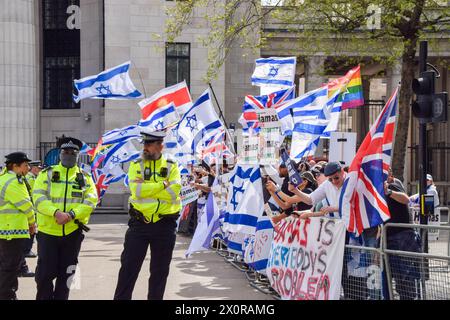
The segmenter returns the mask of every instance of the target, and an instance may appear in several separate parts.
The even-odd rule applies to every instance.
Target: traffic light
[[[423,119],[427,122],[443,122],[447,121],[448,96],[446,92],[435,93],[435,83],[436,75],[435,71],[423,71],[418,79],[413,79],[412,86],[413,91],[417,96],[417,100],[412,103],[412,111],[414,116],[418,118]]]

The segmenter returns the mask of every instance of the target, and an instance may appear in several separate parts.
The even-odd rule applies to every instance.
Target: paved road
[[[178,234],[164,299],[179,300],[213,300],[224,299],[247,300],[272,300],[273,298],[254,289],[249,285],[244,273],[236,269],[213,251],[202,252],[194,254],[188,259],[184,259],[184,253],[192,239]],[[127,228],[127,215],[94,215],[90,223],[91,231],[87,234],[83,243],[79,259],[80,282],[80,289],[71,290],[70,299],[83,300],[111,300],[116,286],[118,273],[120,266],[120,256],[123,246],[124,235]],[[134,291],[133,299],[139,300],[146,299],[149,273],[149,254],[143,266]],[[18,298],[24,300],[34,299],[36,292],[34,278],[20,278]],[[27,259],[30,268],[34,270],[37,259]],[[36,246],[32,249],[36,252]]]

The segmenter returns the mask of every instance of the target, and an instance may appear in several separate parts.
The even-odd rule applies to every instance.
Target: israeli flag
[[[268,58],[263,58],[255,60],[256,66],[254,72],[251,78],[252,85],[259,86],[272,86],[286,88],[293,86],[294,84],[296,65],[296,57],[272,57]]]
[[[82,100],[87,98],[98,99],[109,99],[118,100],[142,98],[142,94],[135,87],[130,78],[128,73],[131,62],[129,61],[120,65],[104,71],[97,75],[91,76],[78,80],[74,80],[74,86],[78,92],[78,95],[73,95],[73,100],[77,103]]]
[[[258,220],[262,215],[264,210],[264,204],[262,184],[261,174],[259,166],[242,165],[238,165],[235,169],[230,180],[230,185],[228,193],[227,209],[225,215],[225,231],[234,232],[240,232],[248,234],[255,234]]]
[[[207,89],[197,100],[191,108],[183,116],[176,129],[178,143],[182,149],[189,153],[193,154],[202,151],[198,149],[207,141],[221,131],[225,129],[216,112],[213,106],[209,89]]]

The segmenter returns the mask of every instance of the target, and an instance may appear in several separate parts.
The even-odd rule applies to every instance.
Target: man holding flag
[[[151,251],[150,273],[148,295],[148,300],[162,300],[164,293],[176,237],[177,220],[181,209],[180,193],[181,189],[181,177],[177,164],[165,158],[162,154],[165,131],[156,131],[149,133],[142,132],[144,147],[141,158],[131,163],[128,173],[131,196],[129,200],[130,208],[129,228],[125,237],[124,249],[121,256],[121,265],[114,300],[130,300],[140,270],[149,246]]]

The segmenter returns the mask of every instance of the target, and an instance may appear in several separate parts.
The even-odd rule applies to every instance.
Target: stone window
[[[189,88],[190,86],[190,43],[166,43],[166,87],[176,84],[185,80]]]
[[[75,104],[72,99],[73,87],[73,79],[80,79],[80,30],[76,28],[69,28],[67,22],[70,17],[71,13],[67,13],[70,6],[79,6],[79,0],[42,0],[43,26],[43,78],[44,82],[43,89],[43,109],[75,109],[80,107],[80,104]]]

